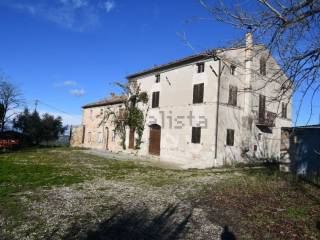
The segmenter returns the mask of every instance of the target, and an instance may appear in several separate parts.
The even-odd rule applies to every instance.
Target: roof
[[[113,96],[110,98],[106,98],[93,103],[85,104],[87,105],[82,106],[82,108],[89,108],[103,106],[111,105],[116,104],[122,103],[128,98],[124,95],[120,95],[122,96]]]
[[[197,61],[209,59],[213,57],[217,51],[222,51],[238,49],[244,48],[244,46],[239,46],[241,47],[221,48],[215,48],[207,50],[198,54],[193,55],[164,64],[158,65],[153,67],[127,76],[127,79],[131,79],[156,72],[157,72],[170,69],[179,66],[186,64],[195,62]],[[254,45],[257,46],[259,45]]]
[[[290,130],[293,129],[291,130],[295,129],[293,130],[302,129],[320,129],[320,124],[316,124],[314,125],[307,125],[303,126],[289,127],[282,127],[282,129],[286,129]]]

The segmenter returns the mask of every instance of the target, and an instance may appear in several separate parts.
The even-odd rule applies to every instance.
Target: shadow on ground
[[[91,230],[83,231],[82,227],[77,223],[73,224],[63,239],[67,240],[72,239],[85,239],[89,240],[102,239],[123,240],[138,239],[150,239],[157,240],[172,239],[172,240],[180,238],[181,239],[187,230],[186,226],[193,212],[181,213],[177,214],[177,206],[170,206],[158,215],[154,216],[151,215],[148,209],[133,210],[124,212],[122,211],[117,211],[117,213],[100,223]]]
[[[235,234],[231,231],[229,230],[229,226],[225,225],[227,226],[224,226],[223,232],[221,234],[221,240],[236,240],[236,238]]]

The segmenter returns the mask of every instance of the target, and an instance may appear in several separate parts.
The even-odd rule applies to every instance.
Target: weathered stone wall
[[[84,129],[83,125],[79,125],[81,126],[73,126],[71,131],[70,145],[73,147],[82,147],[83,143],[83,139]]]

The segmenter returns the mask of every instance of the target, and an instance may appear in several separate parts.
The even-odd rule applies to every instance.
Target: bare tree
[[[3,76],[0,76],[0,113],[0,131],[3,132],[8,121],[18,112],[14,111],[17,110],[23,102],[21,93],[17,87],[9,82],[7,77]]]
[[[317,98],[320,87],[320,0],[263,0],[241,1],[229,1],[219,0],[215,1],[205,0],[199,0],[200,4],[206,9],[215,20],[228,24],[236,28],[246,30],[250,29],[254,33],[257,42],[263,43],[269,50],[272,55],[276,58],[284,73],[288,77],[288,81],[283,83],[279,97],[281,98],[290,89],[302,91],[302,96],[297,110],[299,115],[303,101],[307,94],[311,95],[310,117],[309,122],[313,111],[313,101]]]

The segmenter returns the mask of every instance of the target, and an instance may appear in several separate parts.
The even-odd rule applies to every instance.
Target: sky
[[[30,0],[0,0],[0,30],[1,36],[0,53],[0,72],[10,77],[11,81],[19,87],[24,96],[27,105],[31,108],[35,108],[35,100],[39,100],[37,107],[40,113],[49,112],[53,114],[62,116],[65,124],[80,124],[82,110],[80,106],[109,96],[111,92],[118,92],[113,83],[117,81],[125,81],[125,76],[150,67],[193,54],[205,49],[224,46],[229,42],[242,36],[244,32],[234,30],[229,26],[210,20],[208,14],[199,4],[197,0],[170,1],[166,0]],[[307,112],[303,110],[300,121],[301,125],[307,118]],[[318,123],[318,113],[314,113],[310,123]],[[186,44],[186,38],[193,48]]]

